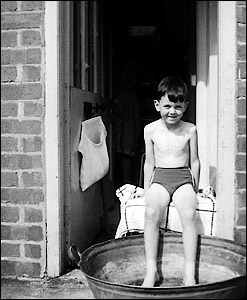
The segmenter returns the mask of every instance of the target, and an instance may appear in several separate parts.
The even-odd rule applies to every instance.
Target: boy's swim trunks
[[[164,187],[166,188],[170,195],[171,197],[175,191],[181,186],[188,183],[194,186],[194,180],[191,172],[189,168],[188,167],[176,168],[162,168],[156,167],[154,173],[152,183],[156,183],[160,184]]]

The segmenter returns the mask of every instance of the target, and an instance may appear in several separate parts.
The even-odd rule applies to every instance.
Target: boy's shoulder
[[[193,133],[192,134],[196,132],[197,129],[195,124],[191,123],[192,122],[182,121],[182,126],[184,131],[185,130],[187,132]]]
[[[144,126],[144,130],[146,131],[150,131],[157,127],[160,122],[160,120],[156,120]]]
[[[183,127],[192,128],[196,128],[196,125],[193,123],[186,121],[181,121],[183,125]]]

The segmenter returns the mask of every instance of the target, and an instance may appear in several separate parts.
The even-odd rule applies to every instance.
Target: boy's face
[[[182,117],[188,105],[188,102],[177,102],[175,103],[170,101],[167,95],[161,97],[160,101],[156,100],[154,100],[154,104],[157,111],[160,112],[160,115],[167,125],[172,125],[177,123]]]

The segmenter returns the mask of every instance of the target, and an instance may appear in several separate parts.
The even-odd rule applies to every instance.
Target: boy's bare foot
[[[196,285],[196,281],[195,281],[194,277],[189,278],[189,277],[185,278],[183,280],[184,285],[187,286],[192,286]]]
[[[159,281],[160,277],[158,273],[159,272],[154,271],[156,272],[147,272],[147,273],[142,284],[142,287],[150,287],[148,288],[154,287],[155,282]]]

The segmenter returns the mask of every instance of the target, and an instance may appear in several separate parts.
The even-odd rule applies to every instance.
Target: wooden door
[[[71,168],[70,172],[71,176],[70,180],[70,201],[69,205],[70,209],[70,244],[76,244],[82,252],[88,245],[89,245],[101,229],[100,219],[108,208],[113,204],[113,199],[111,191],[113,186],[112,182],[111,169],[103,179],[97,182],[83,192],[82,192],[79,181],[81,162],[83,158],[78,151],[81,129],[81,123],[85,119],[84,115],[85,111],[85,104],[91,104],[94,111],[97,106],[105,107],[104,111],[99,111],[92,116],[100,115],[106,127],[107,133],[107,145],[109,157],[111,152],[110,139],[111,141],[111,126],[109,108],[109,100],[103,98],[98,94],[86,91],[76,88],[71,88],[71,112],[71,121],[70,125],[71,129],[70,138],[70,148]]]
[[[69,20],[68,22],[69,26],[67,38],[67,69],[68,75],[67,77],[68,89],[67,99],[68,103],[67,146],[67,166],[65,182],[66,195],[65,206],[65,252],[71,244],[76,245],[81,252],[88,247],[101,229],[104,218],[104,211],[114,204],[112,153],[112,134],[110,88],[110,58],[108,55],[109,40],[108,31],[104,29],[105,24],[99,1],[73,1],[69,3]],[[83,158],[78,149],[80,138],[82,121],[96,116],[101,116],[107,131],[107,146],[110,163],[110,167],[106,176],[83,192],[80,186],[80,166]]]

